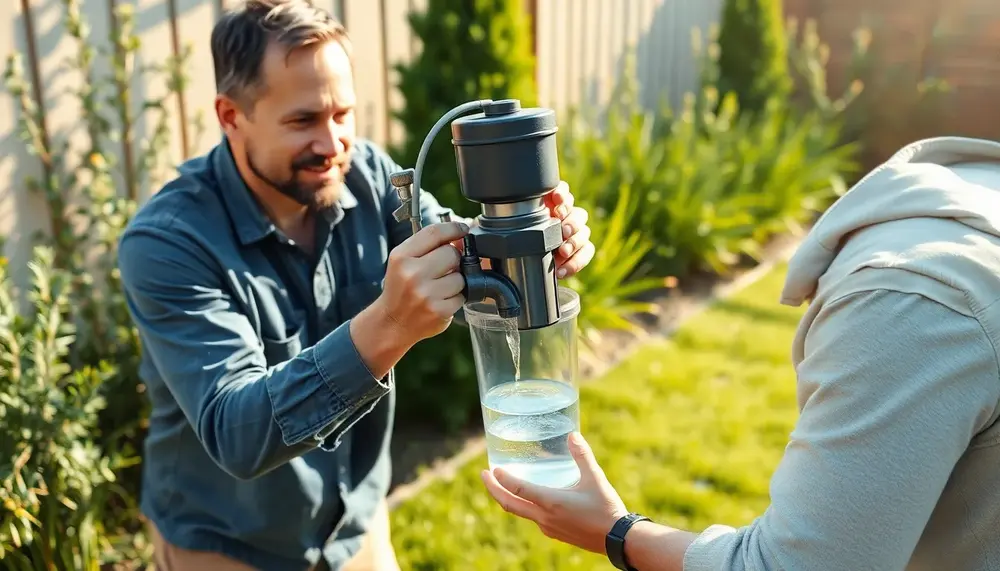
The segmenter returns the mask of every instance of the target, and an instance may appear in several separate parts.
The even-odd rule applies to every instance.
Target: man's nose
[[[337,156],[345,152],[346,148],[343,135],[341,128],[335,121],[329,120],[322,128],[320,134],[314,142],[313,149],[316,154],[327,157]]]

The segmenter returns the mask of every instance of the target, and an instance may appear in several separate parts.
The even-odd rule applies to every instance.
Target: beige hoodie
[[[1000,375],[997,350],[1000,345],[1000,206],[1000,143],[950,137],[922,141],[906,147],[861,181],[823,215],[792,259],[781,302],[792,306],[811,301],[794,340],[792,355],[797,374],[799,419],[771,483],[771,506],[751,524],[739,529],[718,525],[706,529],[686,553],[684,571],[773,570],[981,571],[1000,570]]]

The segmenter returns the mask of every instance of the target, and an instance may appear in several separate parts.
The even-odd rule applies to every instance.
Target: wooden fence
[[[653,105],[664,93],[677,103],[683,93],[697,85],[690,33],[696,27],[705,30],[718,20],[723,0],[526,0],[525,7],[532,15],[540,104],[562,111],[583,103],[599,104],[606,99],[620,72],[624,52],[635,49],[643,100]],[[172,164],[204,152],[219,140],[212,107],[215,92],[209,41],[212,25],[230,0],[82,0],[82,13],[90,25],[92,37],[102,41],[113,28],[115,6],[128,3],[134,7],[136,31],[142,42],[137,64],[163,63],[165,57],[189,45],[194,52],[187,71],[191,79],[179,101],[171,101],[176,122],[170,147]],[[358,49],[359,134],[384,144],[401,137],[401,127],[392,120],[390,110],[404,105],[390,67],[413,56],[421,48],[410,32],[406,16],[410,10],[424,11],[427,0],[312,0],[344,21]],[[33,96],[45,109],[45,131],[51,138],[74,137],[81,130],[79,105],[64,93],[80,85],[81,76],[63,67],[75,48],[64,27],[64,0],[0,0],[0,59],[5,60],[10,53],[21,52],[28,77],[37,84]],[[5,90],[0,93],[0,235],[7,238],[6,252],[15,271],[27,261],[30,234],[46,226],[42,199],[25,192],[24,177],[41,173],[38,161],[30,155],[15,131],[20,108]],[[153,81],[136,86],[137,96],[154,97],[165,92],[165,83]],[[189,125],[200,114],[207,129],[197,141]],[[135,124],[137,135],[150,130],[152,126]],[[141,199],[157,189],[143,189]]]
[[[785,0],[786,15],[800,20],[813,19],[822,38],[830,47],[829,77],[831,92],[841,93],[853,77],[848,73],[852,60],[853,35],[861,26],[871,31],[871,70],[864,79],[871,94],[866,104],[866,123],[861,134],[867,146],[866,156],[869,166],[885,160],[901,146],[920,138],[941,135],[957,135],[1000,140],[1000,0],[922,0],[873,2],[869,0]],[[944,82],[948,91],[918,96],[918,85],[932,80]]]

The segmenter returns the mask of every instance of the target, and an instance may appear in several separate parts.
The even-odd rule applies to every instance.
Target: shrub
[[[755,114],[764,110],[769,99],[786,100],[792,89],[789,73],[782,0],[726,0],[723,11],[719,41],[720,54],[717,83],[711,84],[721,93],[735,93],[740,107],[746,114]]]
[[[602,332],[610,330],[638,331],[638,327],[630,318],[639,314],[654,314],[658,311],[656,303],[636,301],[638,295],[664,288],[666,282],[663,278],[644,276],[643,262],[653,247],[653,242],[632,227],[631,223],[642,204],[633,196],[631,187],[623,185],[619,190],[614,208],[609,212],[584,200],[580,202],[591,214],[589,222],[596,248],[594,259],[584,271],[566,280],[566,285],[581,295],[581,309],[578,322],[582,338],[589,347],[598,344],[603,340]]]
[[[536,105],[535,65],[529,20],[522,0],[491,0],[470,2],[466,0],[428,0],[425,12],[409,14],[410,27],[423,46],[421,52],[408,64],[394,66],[399,75],[399,88],[405,101],[405,107],[393,114],[405,127],[405,138],[401,145],[389,150],[398,163],[408,167],[414,166],[425,137],[437,120],[449,110],[459,104],[480,99],[518,98],[524,107]],[[478,206],[461,195],[457,177],[455,156],[448,129],[443,129],[435,140],[427,157],[420,185],[429,190],[444,204],[464,216],[473,217],[479,214]]]
[[[142,560],[143,539],[134,500],[138,495],[140,442],[144,435],[148,407],[138,375],[139,343],[122,295],[116,263],[116,240],[135,210],[142,189],[155,185],[166,173],[171,118],[164,105],[186,81],[183,71],[190,52],[166,59],[162,66],[134,68],[140,41],[134,30],[134,7],[125,3],[112,12],[118,26],[111,26],[110,50],[98,50],[81,13],[81,0],[62,0],[65,30],[77,45],[66,72],[83,74],[79,89],[69,93],[82,109],[79,125],[84,133],[53,133],[43,138],[44,119],[33,101],[17,53],[6,62],[5,86],[20,105],[20,136],[40,163],[44,177],[24,180],[27,191],[42,195],[48,210],[49,233],[35,237],[40,246],[33,261],[34,287],[27,295],[33,309],[26,318],[15,318],[10,312],[22,298],[5,280],[0,291],[7,320],[0,360],[4,361],[1,435],[5,454],[16,447],[3,473],[6,498],[18,507],[0,539],[6,556],[32,569],[90,569],[118,560]],[[168,89],[160,98],[135,101],[132,78],[163,73]],[[152,128],[145,142],[135,140],[132,127],[141,121]],[[113,535],[122,529],[135,539],[113,547]],[[97,74],[97,56],[107,56],[108,75]]]
[[[627,186],[643,206],[632,219],[632,227],[655,245],[645,259],[660,273],[682,278],[700,270],[723,274],[747,256],[754,257],[772,236],[800,227],[825,208],[845,186],[843,177],[854,170],[855,146],[841,144],[838,118],[826,112],[799,113],[773,100],[756,115],[742,113],[734,93],[723,97],[711,86],[686,96],[683,108],[677,113],[665,105],[655,113],[642,108],[637,100],[633,60],[628,63],[605,116],[600,122],[593,113],[577,112],[566,143],[566,178],[582,199],[609,210],[616,204],[619,189]],[[705,61],[709,74],[714,60]]]
[[[0,499],[4,507],[0,528],[0,559],[11,558],[14,568],[98,571],[101,563],[116,560],[121,547],[111,539],[124,537],[108,513],[110,504],[134,507],[131,496],[117,484],[116,471],[132,463],[133,459],[103,447],[98,415],[106,409],[105,388],[119,371],[104,361],[98,366],[71,367],[68,363],[77,332],[72,315],[73,275],[54,266],[54,250],[39,247],[30,268],[34,279],[28,296],[32,306],[27,315],[18,315],[17,296],[8,280],[5,262],[0,268],[0,416],[5,430],[0,441]]]

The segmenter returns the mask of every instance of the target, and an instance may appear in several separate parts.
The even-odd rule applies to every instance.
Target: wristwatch
[[[641,521],[651,521],[650,518],[634,513],[630,513],[617,520],[607,535],[605,542],[607,556],[612,564],[618,569],[624,571],[638,571],[633,567],[629,566],[626,560],[624,551],[625,543],[625,535],[634,524]]]

